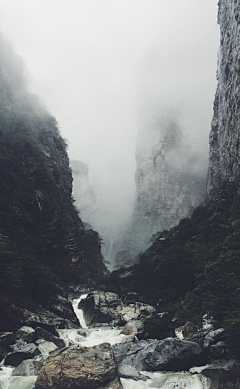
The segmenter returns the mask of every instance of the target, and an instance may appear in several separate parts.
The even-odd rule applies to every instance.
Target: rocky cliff
[[[207,184],[207,191],[209,196],[212,197],[220,191],[223,184],[232,184],[238,189],[240,182],[239,158],[240,156],[239,142],[240,132],[240,32],[239,28],[240,24],[240,2],[237,0],[220,0],[218,4],[219,8],[218,13],[218,22],[220,25],[220,45],[218,57],[218,66],[217,75],[218,83],[214,105],[214,110],[210,138],[210,159]]]
[[[152,235],[176,225],[183,217],[190,216],[193,209],[203,201],[205,192],[205,179],[207,171],[207,163],[203,156],[193,152],[190,145],[187,144],[187,140],[183,135],[180,126],[178,125],[177,118],[166,116],[153,122],[151,126],[141,128],[139,132],[136,153],[137,170],[135,175],[136,189],[136,197],[132,224],[125,235],[122,246],[126,246],[117,254],[116,262],[119,264],[127,260],[132,259],[141,251],[146,249],[150,244]]]
[[[56,283],[63,284],[69,282],[88,283],[90,279],[95,279],[105,270],[100,249],[100,240],[98,234],[90,229],[86,229],[76,210],[72,196],[72,176],[65,141],[60,135],[56,121],[42,105],[34,95],[28,94],[25,83],[25,71],[22,60],[16,55],[4,37],[0,35],[0,191],[0,286],[1,296],[14,296],[15,301],[21,295],[26,302],[25,296],[30,296],[34,299],[46,299],[56,291]]]

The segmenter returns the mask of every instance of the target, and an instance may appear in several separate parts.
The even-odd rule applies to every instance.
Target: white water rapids
[[[154,388],[171,389],[209,389],[209,381],[201,375],[192,375],[188,373],[178,373],[146,372],[141,372],[150,378],[146,381],[136,381],[129,379],[121,379],[122,384],[124,389],[150,389]],[[87,295],[83,295],[77,299],[74,299],[72,303],[74,311],[80,322],[82,327],[86,331],[87,335],[86,337],[79,334],[77,329],[65,330],[59,330],[59,335],[65,342],[66,346],[70,343],[79,344],[88,347],[107,342],[111,344],[119,343],[124,339],[125,335],[120,335],[120,329],[108,329],[100,328],[88,329],[83,317],[83,311],[78,308],[79,302]],[[0,389],[33,389],[35,386],[36,376],[22,377],[15,377],[11,376],[13,368],[2,366],[0,368]]]

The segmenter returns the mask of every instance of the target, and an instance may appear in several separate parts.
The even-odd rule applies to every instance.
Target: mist
[[[0,29],[11,40],[16,51],[24,58],[28,71],[28,89],[40,97],[48,109],[56,118],[60,126],[61,134],[68,142],[70,159],[84,162],[87,166],[89,189],[95,198],[92,215],[87,220],[106,240],[121,233],[131,217],[135,191],[134,176],[136,168],[135,155],[137,135],[145,133],[146,143],[151,138],[150,133],[152,124],[167,116],[175,117],[183,133],[183,140],[192,150],[207,156],[212,107],[216,85],[216,67],[219,36],[217,22],[217,5],[215,1],[203,0],[174,0],[170,2],[166,0],[34,0],[0,0]],[[80,216],[84,219],[85,213],[80,208]],[[81,205],[83,200],[77,199]]]

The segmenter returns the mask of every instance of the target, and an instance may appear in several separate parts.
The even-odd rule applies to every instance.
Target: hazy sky
[[[216,84],[215,79],[219,36],[217,22],[217,0],[0,0],[0,28],[12,42],[17,52],[24,58],[30,74],[29,87],[32,92],[39,95],[59,123],[63,137],[68,139],[70,158],[84,161],[89,167],[92,179],[99,189],[99,196],[114,209],[119,205],[125,207],[132,198],[134,189],[133,179],[135,170],[135,148],[137,129],[141,124],[142,116],[148,115],[167,104],[181,112],[180,121],[195,143],[197,149],[207,145],[212,112],[212,106]]]

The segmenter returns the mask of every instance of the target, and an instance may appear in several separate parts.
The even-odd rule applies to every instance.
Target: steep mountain
[[[218,17],[221,32],[217,74],[218,84],[213,110],[213,118],[210,136],[210,158],[207,185],[208,202],[196,208],[190,217],[181,220],[179,224],[168,231],[164,231],[157,235],[151,246],[139,256],[139,261],[132,266],[115,271],[109,280],[109,289],[114,290],[136,291],[140,293],[145,301],[154,304],[162,312],[167,312],[181,325],[190,320],[200,326],[203,315],[214,319],[218,326],[222,326],[226,329],[224,337],[227,344],[226,358],[240,355],[240,343],[239,339],[240,325],[240,266],[240,245],[239,241],[240,231],[240,224],[239,163],[240,159],[239,150],[240,106],[239,102],[240,92],[239,66],[240,62],[240,0],[220,0],[218,4],[219,8]],[[151,324],[157,331],[161,331],[161,320],[157,318]]]
[[[44,302],[59,290],[57,284],[62,285],[71,282],[86,284],[98,278],[106,269],[102,261],[99,236],[96,232],[85,227],[76,210],[72,196],[72,174],[69,164],[66,141],[60,135],[56,121],[39,101],[37,97],[27,93],[25,71],[21,58],[14,53],[11,46],[1,34],[0,39],[0,198],[0,310],[4,308],[5,297],[15,302],[20,302],[25,306],[29,300]]]
[[[239,28],[240,18],[240,5],[239,1],[229,0],[220,0],[218,4],[219,8],[218,15],[218,22],[220,26],[220,45],[218,57],[218,66],[217,73],[218,83],[214,105],[214,111],[210,136],[210,159],[207,183],[207,191],[209,196],[212,197],[220,191],[223,184],[232,183],[238,188],[240,183],[240,171],[239,167],[240,151],[239,147],[240,137],[240,117],[239,113],[240,105],[240,32]]]
[[[118,253],[116,257],[116,262],[118,265],[134,258],[138,254],[150,245],[152,235],[165,229],[168,229],[177,224],[183,217],[190,216],[193,209],[204,200],[205,192],[205,182],[207,170],[207,162],[201,154],[194,153],[186,138],[183,134],[176,118],[169,116],[156,119],[151,125],[142,126],[139,130],[136,153],[137,170],[135,175],[136,191],[136,196],[132,222],[124,236]]]

